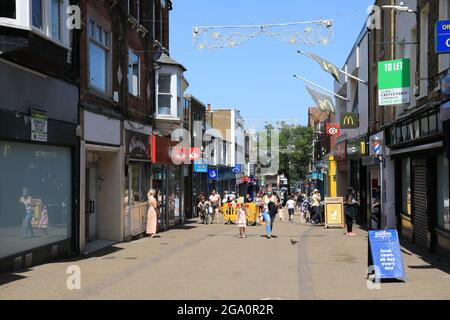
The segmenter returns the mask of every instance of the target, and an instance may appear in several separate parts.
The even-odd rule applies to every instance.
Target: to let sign
[[[450,53],[450,20],[441,20],[436,23],[436,50],[437,54]]]
[[[374,266],[375,276],[378,279],[404,279],[405,275],[401,251],[399,241],[397,230],[374,230],[369,232],[369,266]]]
[[[400,59],[396,60],[384,61],[378,63],[378,81],[379,89],[378,94],[380,106],[406,104],[410,103],[410,96],[411,92],[410,87],[410,58]]]

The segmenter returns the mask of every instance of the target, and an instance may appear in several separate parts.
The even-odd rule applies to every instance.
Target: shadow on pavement
[[[0,277],[0,286],[5,285],[11,283],[15,281],[21,280],[27,278],[27,277],[19,275],[15,273],[10,273],[12,274],[5,274],[1,276]],[[23,270],[22,272],[24,272]]]
[[[424,264],[418,265],[407,265],[408,268],[415,269],[437,269],[442,271],[450,275],[450,260],[443,257],[432,254],[423,249],[418,247],[412,243],[401,241],[401,246],[411,253],[409,253],[402,249],[402,252],[406,254],[411,255],[411,254],[415,255],[424,262]]]

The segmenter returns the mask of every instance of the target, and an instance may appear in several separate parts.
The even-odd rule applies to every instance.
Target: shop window
[[[0,258],[29,250],[71,238],[72,198],[72,160],[70,148],[0,141],[0,208]]]
[[[137,162],[133,162],[129,164],[127,174],[125,188],[125,205],[129,204],[133,204],[147,201],[147,194],[150,189],[150,176],[151,172],[149,164]]]
[[[138,97],[140,93],[140,72],[139,68],[140,64],[140,60],[139,56],[135,54],[132,50],[129,50],[129,56],[128,85],[129,93],[133,95],[134,96]]]
[[[436,133],[438,130],[437,124],[437,120],[436,113],[434,113],[429,116],[429,132],[432,133]]]
[[[437,162],[437,191],[437,205],[438,227],[446,231],[450,232],[450,223],[449,200],[449,164],[448,159],[442,154],[437,157],[438,164]]]
[[[411,159],[407,158],[406,159],[402,159],[401,166],[401,173],[402,185],[401,183],[402,188],[401,192],[402,196],[402,213],[406,215],[411,216],[411,180],[410,173],[411,175],[410,164],[410,160]]]
[[[168,188],[169,194],[168,198],[169,202],[169,220],[173,220],[177,219],[181,217],[182,197],[181,191],[183,190],[182,185],[182,178],[183,180],[181,169],[183,168],[180,166],[171,166],[168,182]]]
[[[16,0],[2,0],[0,6],[0,17],[3,18],[16,19]]]
[[[415,120],[414,123],[414,139],[416,139],[420,138],[420,124],[419,120]]]
[[[429,117],[425,116],[421,119],[421,136],[427,136],[428,134],[428,118]]]
[[[110,59],[110,33],[104,30],[105,29],[91,20],[89,24],[88,32],[89,36],[89,86],[102,93],[107,94],[108,66]]]

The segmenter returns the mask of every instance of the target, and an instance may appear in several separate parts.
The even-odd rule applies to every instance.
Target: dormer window
[[[2,2],[0,5],[0,18],[16,19],[16,0],[2,0]]]

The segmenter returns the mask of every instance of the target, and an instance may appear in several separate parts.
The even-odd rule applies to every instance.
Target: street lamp
[[[407,7],[403,1],[398,5],[383,5],[382,8],[385,9],[392,9],[397,12],[417,13],[417,10],[411,9],[408,6]]]

